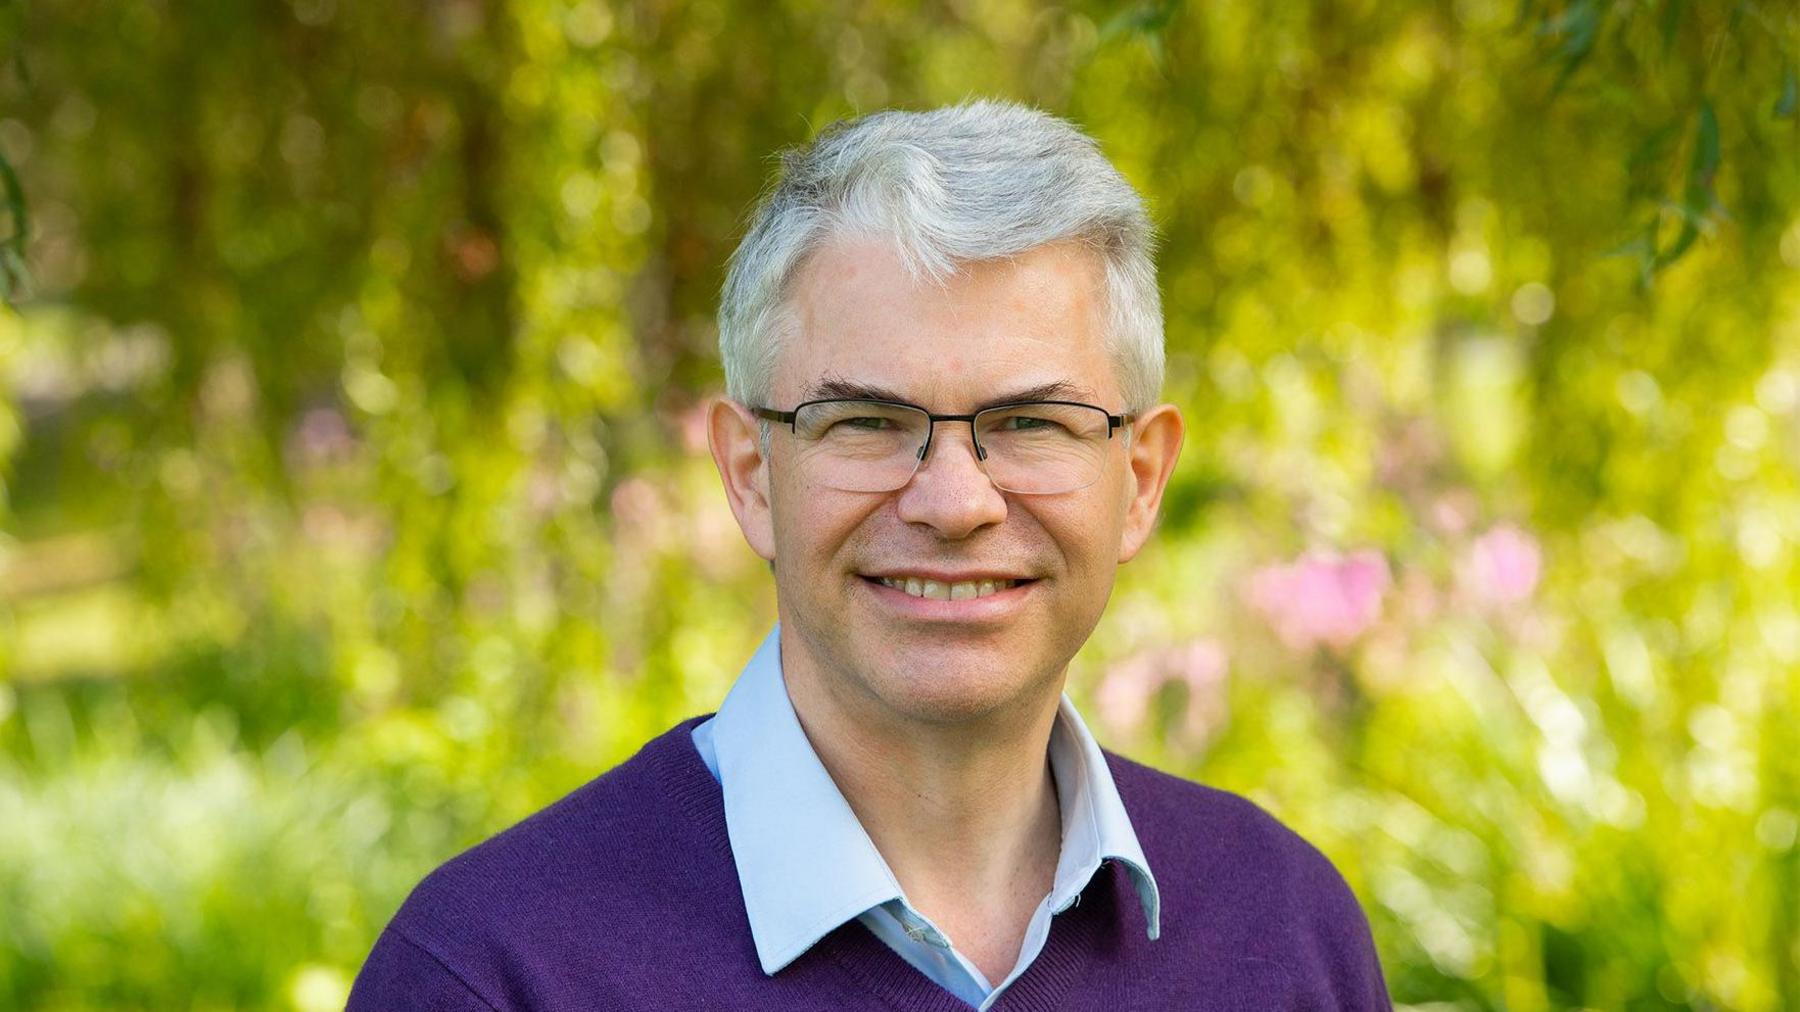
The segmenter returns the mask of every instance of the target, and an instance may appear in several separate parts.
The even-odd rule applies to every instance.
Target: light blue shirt
[[[728,832],[757,954],[764,973],[772,976],[833,930],[854,917],[913,966],[970,1005],[985,1010],[1029,967],[1047,941],[1052,917],[1070,907],[1105,859],[1117,859],[1127,868],[1143,908],[1149,939],[1158,938],[1160,901],[1157,887],[1100,749],[1066,695],[1061,700],[1049,744],[1049,761],[1057,789],[1062,829],[1061,851],[1052,887],[1030,919],[1016,965],[996,986],[928,919],[909,904],[897,880],[814,751],[797,718],[782,677],[778,624],[748,663],[715,715],[692,730],[695,747],[721,786]]]

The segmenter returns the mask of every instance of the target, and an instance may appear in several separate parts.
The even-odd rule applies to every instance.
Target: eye
[[[1006,418],[1002,421],[1000,427],[1002,431],[1041,431],[1061,428],[1060,423],[1050,419],[1023,415],[1014,415]]]
[[[877,431],[892,427],[894,422],[890,419],[871,416],[860,416],[840,420],[834,425],[859,430]]]

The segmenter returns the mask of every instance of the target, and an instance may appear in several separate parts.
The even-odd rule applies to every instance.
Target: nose
[[[980,466],[972,440],[952,429],[934,433],[926,456],[909,482],[901,491],[897,506],[898,515],[904,522],[930,525],[946,538],[960,539],[989,524],[999,523],[1006,518],[1007,500]]]

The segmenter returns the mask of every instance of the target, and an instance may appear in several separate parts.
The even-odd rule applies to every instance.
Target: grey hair
[[[729,397],[751,406],[767,406],[781,344],[793,326],[787,303],[791,283],[811,253],[833,238],[848,235],[888,236],[911,276],[943,283],[960,265],[1015,256],[1048,244],[1072,240],[1100,254],[1104,265],[1109,348],[1129,410],[1142,410],[1159,398],[1164,368],[1162,313],[1153,260],[1154,232],[1141,198],[1086,134],[1065,120],[1021,105],[983,100],[921,112],[886,111],[833,124],[809,144],[783,153],[780,177],[759,206],[730,263],[719,311],[719,339]]]

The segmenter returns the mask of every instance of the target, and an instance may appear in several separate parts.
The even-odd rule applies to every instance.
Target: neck
[[[1048,761],[1048,745],[1060,696],[1060,678],[1044,693],[1005,713],[948,723],[912,722],[841,690],[833,691],[834,680],[821,677],[802,653],[783,646],[783,667],[789,696],[810,743],[913,904],[935,918],[955,907],[981,906],[997,917],[1003,908],[1032,908],[1048,890],[1060,851],[1061,825],[1056,789]]]

